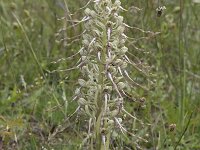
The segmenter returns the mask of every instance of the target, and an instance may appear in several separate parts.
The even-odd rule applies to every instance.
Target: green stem
[[[182,16],[183,10],[183,1],[181,0],[179,1],[180,9],[180,17],[179,34],[179,60],[180,76],[180,86],[181,84],[180,92],[180,96],[181,94],[179,102],[180,114],[180,122],[182,129],[184,125],[185,104],[186,98],[186,92],[185,87],[186,83],[185,68],[185,51],[183,45],[183,20]]]
[[[101,61],[103,61],[98,63],[100,73],[99,71],[99,79],[98,79],[100,87],[99,85],[98,89],[99,93],[98,95],[97,104],[97,108],[96,119],[97,117],[96,126],[96,136],[97,142],[96,140],[97,149],[99,150],[103,149],[104,145],[102,144],[101,129],[101,122],[103,111],[103,90],[105,74],[104,72],[105,72],[106,53],[107,41],[107,37],[106,26],[103,32],[103,40],[102,38],[103,44],[103,48],[101,52]],[[104,20],[104,24],[106,24],[106,22],[108,21]]]

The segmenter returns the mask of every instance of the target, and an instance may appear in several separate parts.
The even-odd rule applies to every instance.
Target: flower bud
[[[78,101],[79,106],[82,106],[87,104],[87,101],[83,98],[79,98]]]
[[[124,62],[120,59],[117,59],[114,63],[119,66],[121,66],[123,63]]]
[[[87,16],[90,16],[91,12],[92,11],[88,8],[86,8],[85,11],[84,11]]]
[[[116,0],[114,4],[115,6],[120,7],[121,5],[121,4],[120,0]]]
[[[119,110],[117,109],[116,109],[112,111],[111,110],[110,115],[111,117],[115,117],[119,114]]]
[[[124,89],[126,87],[125,83],[121,82],[120,82],[117,84],[119,89]]]
[[[120,124],[121,122],[122,124],[122,118],[117,118]]]
[[[82,44],[86,47],[91,43],[86,39],[85,38],[82,42]]]
[[[81,87],[87,86],[86,85],[86,81],[82,79],[78,79],[78,82]]]
[[[80,94],[80,88],[76,88],[75,92],[75,96],[76,95]]]
[[[125,28],[122,26],[120,26],[116,29],[117,33],[118,34],[122,34],[124,32]]]
[[[123,17],[122,16],[118,16],[116,17],[117,25],[119,25],[119,26],[123,24]]]
[[[124,46],[124,47],[121,48],[122,55],[123,54],[125,54],[128,50],[128,48]]]
[[[121,66],[122,69],[125,69],[127,67],[127,63],[125,62],[123,62]]]
[[[115,121],[114,123],[114,120],[109,120],[108,123],[108,125],[114,125]]]
[[[83,56],[81,57],[83,62],[84,61],[87,59],[87,56]]]

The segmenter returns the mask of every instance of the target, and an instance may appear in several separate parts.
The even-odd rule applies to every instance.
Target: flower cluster
[[[84,21],[85,19],[85,31],[83,37],[82,44],[83,46],[80,51],[81,59],[81,63],[79,66],[82,73],[82,78],[78,80],[80,86],[76,89],[75,94],[79,105],[82,111],[84,111],[92,120],[92,125],[95,131],[91,135],[96,139],[100,137],[101,143],[105,144],[109,139],[109,133],[114,128],[116,123],[120,127],[125,130],[121,125],[122,119],[118,117],[122,111],[126,112],[123,106],[124,99],[128,98],[131,99],[131,96],[127,94],[129,90],[133,87],[135,83],[129,76],[127,69],[127,65],[132,63],[129,59],[126,54],[128,49],[125,45],[127,37],[124,33],[125,28],[125,24],[123,22],[123,17],[119,15],[120,11],[124,10],[121,6],[120,0],[116,0],[114,3],[110,0],[96,0],[94,6],[94,11],[86,7]]]

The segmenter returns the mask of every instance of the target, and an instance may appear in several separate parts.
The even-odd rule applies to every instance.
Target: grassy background
[[[83,10],[76,11],[85,5],[88,1],[72,0],[38,0],[37,2],[33,0],[2,0],[0,3],[0,107],[0,136],[4,141],[3,145],[5,149],[41,149],[42,147],[58,149],[76,149],[85,135],[84,130],[84,119],[80,119],[76,114],[69,118],[77,107],[76,102],[71,101],[77,82],[79,71],[68,72],[63,70],[74,66],[78,60],[78,55],[71,59],[57,61],[62,58],[66,58],[76,53],[81,46],[81,41],[72,39],[83,31],[83,25],[69,28],[73,24],[64,20],[59,21],[57,18],[66,17],[70,20],[80,20],[83,16]],[[189,1],[160,1],[160,6],[167,6],[161,17],[157,17],[156,9],[159,5],[156,0],[140,1],[122,0],[122,6],[127,9],[129,8],[129,12],[123,13],[124,19],[127,24],[140,28],[146,31],[162,32],[155,37],[131,28],[126,32],[128,36],[136,38],[144,37],[148,37],[137,42],[133,45],[128,45],[131,53],[133,53],[143,61],[148,62],[152,67],[152,73],[156,74],[155,78],[156,82],[151,91],[147,94],[139,90],[138,93],[146,98],[146,109],[141,108],[137,105],[127,105],[127,109],[132,112],[133,110],[145,122],[152,124],[151,127],[141,128],[138,126],[137,134],[144,134],[149,141],[147,144],[141,143],[144,149],[173,149],[196,150],[200,149],[200,58],[199,44],[200,38],[199,18],[200,4]],[[135,46],[151,53],[146,54],[136,50]],[[62,32],[57,36],[55,35],[60,29],[67,27],[67,30]],[[63,41],[61,39],[66,37],[71,39]],[[139,11],[132,6],[134,6],[142,9]],[[69,13],[76,14],[69,18]],[[135,128],[134,123],[130,123],[134,125],[129,128]],[[0,138],[0,150],[2,145]],[[126,141],[128,146],[131,142]],[[135,74],[133,71],[133,78]]]

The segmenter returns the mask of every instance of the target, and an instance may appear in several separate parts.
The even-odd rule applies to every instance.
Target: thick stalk
[[[99,92],[97,102],[98,107],[96,117],[97,118],[96,123],[96,136],[97,142],[96,140],[97,148],[99,150],[104,149],[104,145],[102,144],[101,127],[101,123],[103,111],[103,89],[105,78],[105,68],[106,56],[107,40],[107,35],[106,26],[105,29],[103,31],[103,38],[102,40],[103,48],[101,52],[101,62],[98,63],[100,73],[99,71],[99,84],[100,86],[98,88],[98,94]],[[104,20],[104,24],[106,24],[106,22],[108,21]]]

